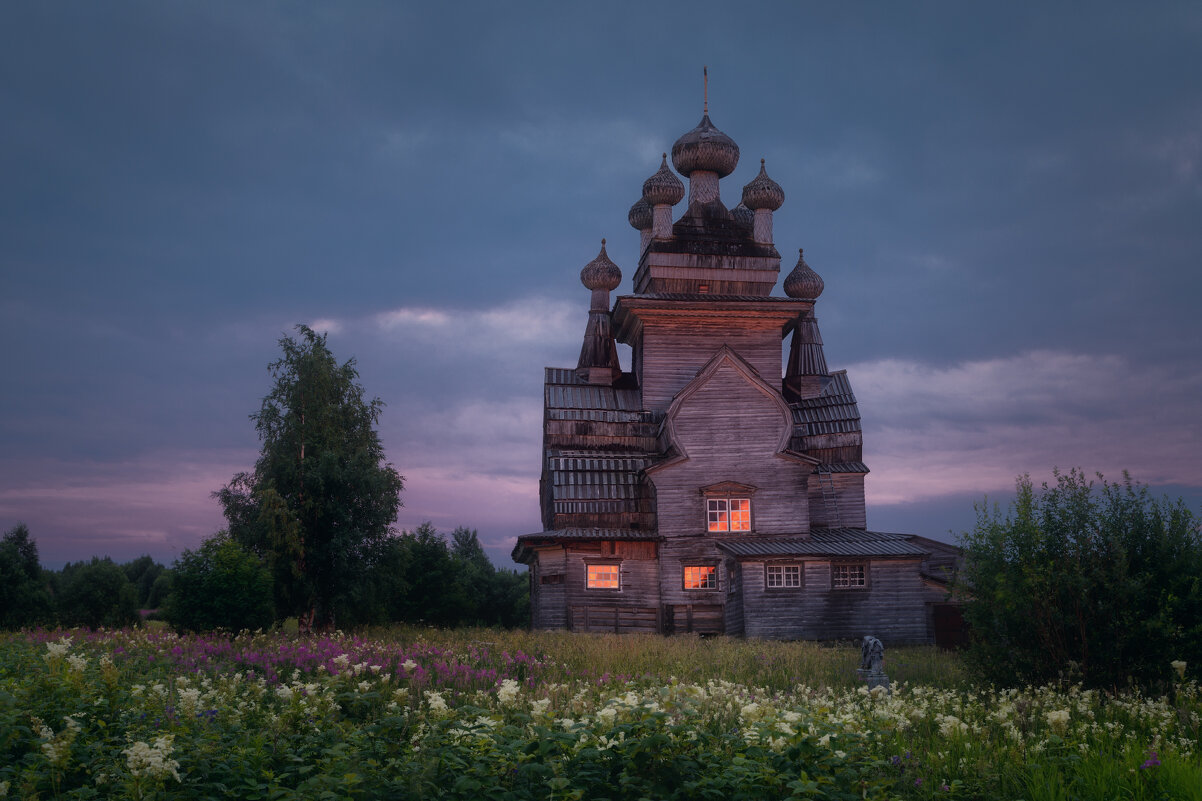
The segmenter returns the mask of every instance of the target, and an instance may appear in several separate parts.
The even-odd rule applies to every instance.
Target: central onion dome
[[[817,299],[823,291],[824,283],[820,276],[805,262],[803,249],[799,249],[799,257],[796,265],[786,278],[783,285],[786,295],[793,298]]]
[[[782,188],[767,175],[764,159],[761,159],[761,166],[759,174],[742,189],[742,204],[753,210],[766,209],[770,211],[775,211],[780,208],[784,200],[784,193]]]
[[[662,155],[661,167],[643,183],[643,199],[652,206],[661,205],[673,206],[683,199],[685,192],[683,184],[680,180],[669,168],[667,164],[667,153]]]
[[[605,247],[605,239],[602,239],[601,249],[599,255],[582,269],[580,279],[583,285],[590,290],[602,290],[611,291],[620,284],[622,276],[620,268],[608,257]]]
[[[682,174],[689,175],[696,171],[707,171],[717,173],[720,178],[731,174],[737,166],[739,157],[739,148],[733,140],[714,126],[706,113],[697,127],[683,135],[674,143],[671,153],[675,169]]]

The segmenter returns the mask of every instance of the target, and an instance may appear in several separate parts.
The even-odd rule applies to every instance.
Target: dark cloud
[[[218,525],[203,487],[225,480],[257,447],[248,417],[265,391],[276,339],[298,322],[327,321],[336,355],[358,357],[366,389],[389,403],[382,426],[391,457],[410,478],[403,523],[475,524],[492,547],[534,525],[541,366],[573,363],[588,299],[576,276],[604,235],[629,281],[637,242],[625,214],[664,149],[700,118],[700,65],[709,64],[712,118],[744,151],[723,195],[731,203],[763,158],[788,197],[774,224],[787,270],[800,246],[828,286],[817,308],[831,366],[861,368],[872,508],[898,507],[905,486],[943,487],[904,508],[937,521],[962,500],[1064,457],[1089,469],[1147,468],[1147,479],[1191,488],[1202,481],[1179,466],[1199,416],[1189,378],[1202,372],[1202,331],[1194,307],[1202,291],[1202,13],[1194,3],[1063,5],[961,4],[751,5],[732,16],[728,5],[569,5],[144,3],[5,4],[0,15],[0,322],[14,387],[0,398],[0,528],[26,519],[46,551],[144,541],[162,554]],[[940,484],[943,470],[979,485]]]

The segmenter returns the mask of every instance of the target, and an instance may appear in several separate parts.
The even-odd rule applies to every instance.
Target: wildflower
[[[1140,769],[1143,770],[1153,769],[1159,767],[1161,764],[1156,751],[1149,751],[1149,756],[1147,760],[1141,764]]]
[[[1185,670],[1187,666],[1187,662],[1180,660],[1175,660],[1170,662],[1170,666],[1175,670],[1180,678],[1184,678]]]
[[[358,690],[365,693],[370,689],[371,685],[369,681],[364,680],[357,683]]]
[[[408,659],[400,666],[407,672],[411,672],[417,667],[417,663],[413,659]]]
[[[497,692],[498,700],[501,704],[510,704],[516,699],[520,689],[518,682],[512,679],[504,679],[501,683],[501,685]]]
[[[443,712],[447,711],[448,707],[445,700],[439,692],[431,691],[426,691],[425,696],[431,712]]]
[[[1066,731],[1070,718],[1070,712],[1066,709],[1060,710],[1053,710],[1046,713],[1045,717],[1050,728],[1058,734],[1062,734]]]
[[[43,658],[47,661],[55,660],[63,657],[68,651],[71,644],[72,638],[68,636],[63,636],[59,641],[45,643],[47,651]]]
[[[547,714],[548,709],[551,702],[549,698],[544,698],[533,701],[531,705],[531,712],[533,716],[541,716]]]
[[[613,725],[617,715],[617,711],[612,707],[608,707],[608,706],[598,711],[597,716],[600,721],[605,725],[609,726]]]
[[[87,664],[87,659],[76,654],[67,655],[67,661],[71,669],[78,672],[83,672]]]
[[[128,768],[134,777],[166,778],[170,776],[180,781],[178,771],[179,761],[169,758],[172,752],[172,735],[165,735],[155,739],[153,746],[145,742],[137,741],[122,752],[126,754]]]

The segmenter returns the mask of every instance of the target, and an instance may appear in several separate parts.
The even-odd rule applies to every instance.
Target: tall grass
[[[591,634],[568,632],[467,629],[446,630],[405,626],[396,626],[367,631],[369,638],[400,642],[422,641],[461,653],[483,645],[494,651],[522,652],[560,667],[559,681],[592,678],[675,679],[702,684],[712,678],[776,690],[786,690],[800,684],[845,689],[861,684],[855,673],[860,661],[859,646],[848,643],[834,645],[800,641],[788,642],[680,635],[669,637],[647,634]],[[969,686],[962,664],[956,654],[930,646],[906,646],[887,649],[885,665],[889,680],[949,689]]]

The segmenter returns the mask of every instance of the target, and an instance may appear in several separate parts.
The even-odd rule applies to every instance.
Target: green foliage
[[[427,522],[386,542],[378,562],[366,577],[363,592],[371,597],[363,604],[374,611],[358,622],[402,622],[449,627],[469,625],[511,627],[526,625],[529,618],[527,575],[508,570],[497,570],[486,555],[475,530],[461,527],[452,532],[450,542]]]
[[[51,600],[39,561],[37,546],[26,525],[20,522],[7,532],[0,541],[0,629],[11,629],[32,626],[53,621]]]
[[[150,609],[157,608],[159,599],[154,597],[154,586],[159,577],[166,571],[166,566],[156,562],[148,555],[144,555],[121,566],[130,582],[135,586],[137,597],[137,603],[140,609]]]
[[[268,627],[274,619],[272,576],[259,558],[223,532],[205,541],[197,551],[186,550],[175,565],[171,592],[167,599],[165,615],[174,628],[193,631],[258,629]]]
[[[60,623],[69,626],[102,627],[111,628],[137,624],[139,620],[136,588],[130,583],[124,570],[110,559],[93,558],[90,562],[69,563],[65,565],[60,578],[57,605],[57,616]]]
[[[1097,687],[1120,687],[1131,681],[1146,685],[1169,680],[1173,659],[1198,664],[1202,659],[1202,547],[1197,520],[1181,501],[1153,500],[1147,488],[1134,483],[1126,475],[1123,484],[1089,482],[1080,470],[1055,474],[1055,483],[1035,491],[1028,476],[1018,479],[1016,500],[1008,515],[980,506],[975,530],[962,536],[966,560],[958,590],[967,600],[964,613],[973,635],[966,657],[982,677],[1006,686],[1066,679]]]
[[[359,594],[356,585],[380,556],[396,517],[403,479],[385,457],[375,427],[383,405],[379,399],[366,400],[352,359],[340,365],[326,346],[326,337],[299,325],[299,341],[286,336],[279,341],[284,356],[268,366],[275,384],[253,416],[263,449],[252,473],[241,473],[215,495],[223,505],[231,536],[267,562],[274,579],[278,613],[298,616],[305,627],[331,628],[337,615],[355,616],[352,605]]]

